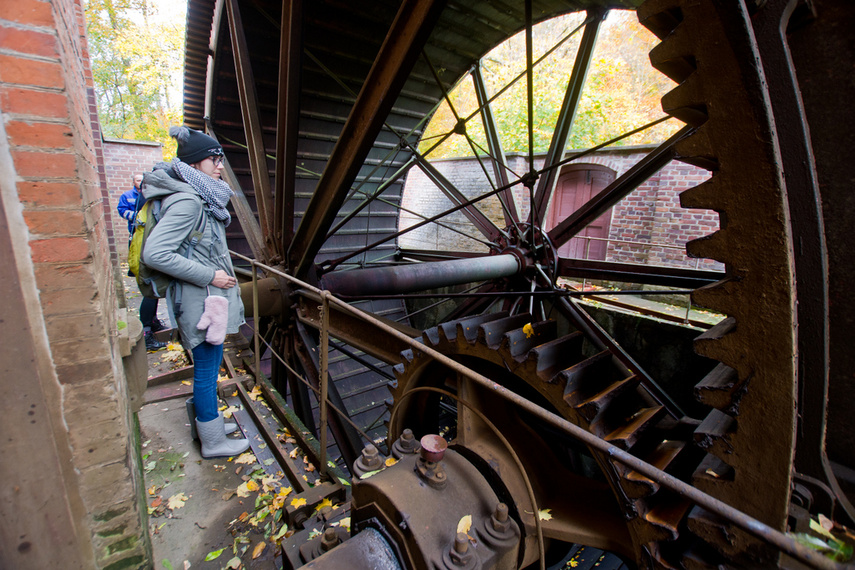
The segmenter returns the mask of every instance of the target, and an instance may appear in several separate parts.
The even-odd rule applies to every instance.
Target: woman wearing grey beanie
[[[204,133],[185,127],[171,127],[169,133],[177,142],[177,157],[170,163],[161,163],[144,176],[142,192],[146,200],[160,200],[160,217],[145,242],[142,257],[145,265],[175,278],[166,294],[172,320],[177,324],[184,347],[192,352],[194,365],[193,404],[188,410],[195,408],[195,417],[189,418],[198,433],[203,458],[228,457],[245,451],[249,446],[247,439],[230,439],[225,433],[237,430],[236,424],[226,424],[217,406],[217,382],[223,355],[223,343],[226,334],[236,333],[244,322],[244,311],[224,233],[232,218],[226,208],[233,192],[221,178],[224,154],[220,143]],[[192,233],[196,238],[190,246]]]

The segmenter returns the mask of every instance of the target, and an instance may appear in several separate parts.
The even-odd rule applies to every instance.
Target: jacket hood
[[[155,165],[153,171],[144,174],[142,193],[146,200],[157,198],[162,198],[169,195],[177,193],[185,193],[199,195],[197,191],[189,184],[179,179],[173,174],[171,164],[163,162]]]

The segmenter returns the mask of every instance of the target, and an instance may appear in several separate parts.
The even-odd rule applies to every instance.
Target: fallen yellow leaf
[[[457,533],[468,534],[471,528],[472,522],[472,515],[464,515],[459,521],[457,527]]]
[[[294,498],[290,503],[292,507],[297,508],[305,505],[307,501],[304,497],[300,497],[298,498]]]
[[[262,488],[264,492],[270,492],[275,490],[275,484],[278,480],[275,478],[270,476],[266,476],[262,478]]]
[[[260,386],[256,385],[253,389],[248,392],[248,396],[249,396],[251,400],[256,401],[257,399],[261,394],[261,390]]]
[[[385,465],[388,467],[390,467],[394,465],[397,461],[395,458],[391,457],[390,457],[385,460]]]
[[[332,508],[332,504],[330,498],[326,498],[318,504],[315,508],[316,513],[325,507],[329,507]]]
[[[255,491],[259,488],[257,483],[253,480],[250,480],[240,485],[239,485],[236,491],[239,497],[249,497],[251,493]]]
[[[239,464],[248,464],[250,465],[256,463],[257,461],[256,457],[253,452],[249,451],[242,454],[233,462]]]
[[[238,408],[234,406],[230,406],[224,410],[223,411],[223,417],[226,418],[231,418],[234,412],[239,411],[239,408]]]
[[[153,495],[156,493],[156,485],[152,485],[147,491],[148,491],[148,494]]]
[[[184,380],[180,382],[182,383],[180,384],[185,385],[191,385],[191,381],[187,380]]]
[[[183,492],[175,494],[168,499],[167,508],[174,510],[178,509],[183,507],[188,498]]]
[[[295,448],[290,452],[289,453],[289,457],[293,459],[296,458],[299,452],[299,448]]]
[[[524,324],[523,331],[526,335],[527,338],[531,338],[534,334],[533,326],[529,323],[525,325]]]
[[[332,526],[334,526],[338,525],[348,530],[349,532],[350,528],[350,521],[351,523],[350,517],[345,517],[341,519],[336,523],[332,523],[331,527]]]
[[[540,520],[545,521],[551,520],[553,517],[550,513],[551,509],[542,509],[538,512],[538,516]]]
[[[253,560],[259,557],[262,553],[266,547],[266,542],[262,541],[257,544],[253,550],[252,554],[252,558]]]

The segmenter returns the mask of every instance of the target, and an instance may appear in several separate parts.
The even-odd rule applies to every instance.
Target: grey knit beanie
[[[187,164],[195,164],[205,159],[210,156],[223,156],[223,150],[221,145],[213,138],[199,131],[182,126],[174,126],[169,128],[169,135],[177,140],[177,157]]]

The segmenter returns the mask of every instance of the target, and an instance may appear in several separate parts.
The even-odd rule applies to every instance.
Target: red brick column
[[[7,306],[0,328],[0,391],[0,433],[4,433],[0,474],[7,489],[1,491],[0,566],[15,568],[145,568],[151,563],[144,511],[140,509],[141,471],[118,341],[115,265],[110,253],[110,223],[104,212],[109,200],[85,34],[82,0],[16,0],[0,2],[0,237],[0,260],[7,278],[0,292]]]

